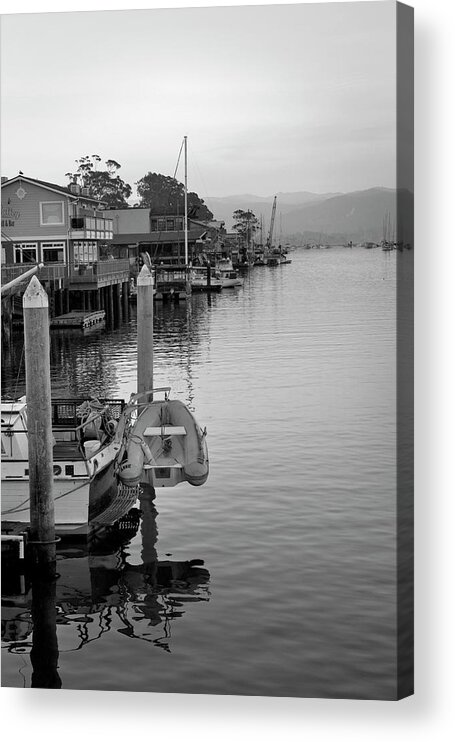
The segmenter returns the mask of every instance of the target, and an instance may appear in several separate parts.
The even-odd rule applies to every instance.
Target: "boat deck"
[[[80,449],[79,444],[75,441],[57,441],[53,448],[53,461],[70,460],[83,460],[83,456]]]

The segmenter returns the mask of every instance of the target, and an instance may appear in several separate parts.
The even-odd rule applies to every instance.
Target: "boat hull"
[[[55,532],[58,536],[70,533],[88,533],[89,505],[93,506],[91,499],[91,486],[113,462],[120,449],[120,441],[115,439],[106,446],[95,451],[87,459],[71,460],[54,459],[54,471],[57,467],[62,476],[54,476],[53,486]],[[2,461],[1,500],[2,521],[30,523],[29,478],[25,473],[28,466],[28,460]],[[63,473],[69,468],[73,471],[73,475],[64,476]]]
[[[120,481],[126,486],[133,486],[139,483],[146,483],[154,487],[173,487],[182,482],[187,482],[194,486],[200,486],[207,480],[209,469],[208,453],[205,434],[198,425],[193,415],[183,403],[177,400],[151,401],[138,417],[130,431],[124,457],[120,463],[118,473]]]
[[[57,535],[62,535],[70,533],[86,533],[88,525],[90,482],[89,476],[74,478],[70,478],[62,480],[55,479],[53,485],[55,529]],[[29,485],[28,478],[12,478],[8,477],[2,478],[2,521],[28,524],[30,520]]]

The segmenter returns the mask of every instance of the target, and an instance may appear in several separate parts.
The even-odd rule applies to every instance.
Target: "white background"
[[[455,738],[453,679],[455,675],[453,644],[455,613],[452,540],[455,528],[454,441],[453,427],[455,375],[453,352],[455,340],[453,297],[455,290],[455,211],[453,182],[455,123],[453,114],[455,85],[453,80],[455,39],[452,0],[414,0],[416,56],[416,252],[416,695],[399,703],[172,695],[2,689],[0,694],[1,730],[9,739],[62,740],[66,742],[93,740],[165,739],[170,740],[287,740],[309,739],[313,742],[397,740],[418,742],[431,739],[440,742]],[[127,3],[113,0],[36,2],[0,0],[1,13],[57,10],[92,10],[129,7]],[[247,3],[241,2],[166,2],[133,0],[131,8],[144,8]]]

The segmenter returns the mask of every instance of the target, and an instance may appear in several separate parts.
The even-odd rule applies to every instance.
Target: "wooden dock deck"
[[[51,328],[63,328],[68,327],[86,329],[102,322],[105,320],[105,310],[98,310],[90,312],[82,311],[74,311],[53,318],[51,322]]]

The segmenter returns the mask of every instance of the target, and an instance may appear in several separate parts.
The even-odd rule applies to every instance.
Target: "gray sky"
[[[189,188],[203,195],[217,196],[246,193],[269,195],[279,192],[306,190],[317,192],[358,190],[378,185],[395,187],[395,2],[354,2],[348,3],[61,13],[2,16],[1,83],[2,174],[12,178],[21,169],[26,175],[65,184],[65,172],[74,170],[74,160],[89,153],[121,162],[120,176],[132,185],[149,170],[173,176],[183,134],[189,135]]]

